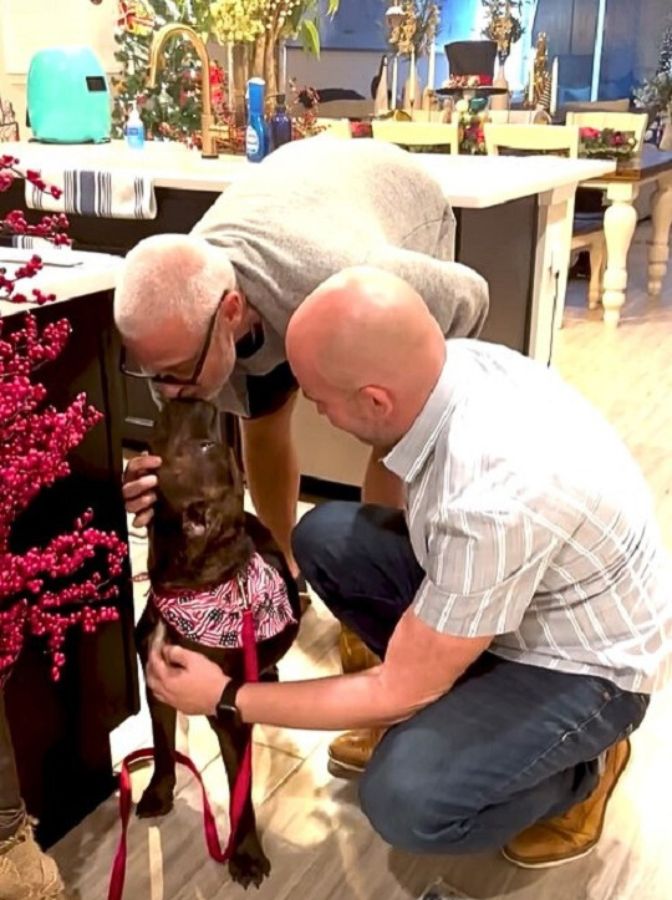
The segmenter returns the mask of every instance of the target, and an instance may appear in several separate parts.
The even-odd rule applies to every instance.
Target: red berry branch
[[[20,235],[42,238],[57,246],[70,244],[71,240],[66,233],[69,226],[68,218],[64,214],[44,215],[38,224],[29,224],[21,210],[14,210],[6,215],[4,219],[0,221],[0,235]],[[58,200],[62,195],[62,190],[55,186],[48,186],[41,177],[39,172],[29,169],[24,172],[19,167],[19,160],[15,157],[6,154],[0,156],[0,192],[4,192],[9,189],[17,178],[24,179],[34,185],[41,191],[48,194]]]
[[[115,581],[121,574],[127,545],[114,534],[92,527],[93,512],[89,510],[77,519],[71,532],[55,536],[45,547],[33,547],[22,553],[12,552],[11,541],[14,524],[39,493],[70,473],[67,456],[103,417],[80,393],[64,411],[46,404],[47,389],[33,379],[36,370],[60,356],[72,330],[66,318],[39,328],[35,316],[27,315],[21,328],[8,332],[0,320],[0,688],[16,661],[28,634],[44,637],[52,661],[51,674],[56,681],[66,660],[62,649],[68,631],[76,625],[91,633],[99,624],[118,618],[116,607],[105,604],[119,594]],[[28,226],[22,213],[16,210],[3,218],[0,233],[36,235],[58,245],[71,243],[64,230],[69,225],[65,216],[44,217],[40,226]],[[27,299],[15,289],[18,282],[35,276],[42,268],[40,257],[34,256],[10,277],[0,268],[0,297],[22,303]],[[0,155],[0,190],[6,190],[16,177],[21,175],[16,158]],[[24,177],[54,196],[61,194],[57,188],[48,188],[37,172],[28,170]],[[42,303],[56,299],[34,288],[32,302]]]

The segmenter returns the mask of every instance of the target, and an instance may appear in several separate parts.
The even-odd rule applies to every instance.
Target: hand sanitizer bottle
[[[246,157],[251,162],[261,162],[267,152],[267,142],[264,115],[265,81],[260,78],[253,78],[248,81],[247,89],[248,109],[248,119],[246,131]]]
[[[127,146],[132,149],[142,149],[145,141],[145,132],[143,123],[135,103],[127,120],[126,133]]]

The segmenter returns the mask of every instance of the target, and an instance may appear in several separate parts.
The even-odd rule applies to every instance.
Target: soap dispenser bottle
[[[134,104],[127,121],[126,134],[127,145],[133,149],[142,149],[145,141],[145,129],[136,105]]]
[[[292,140],[292,124],[291,119],[287,112],[285,102],[285,95],[280,93],[277,97],[276,109],[270,121],[271,144],[271,150],[274,150]]]
[[[265,81],[260,78],[251,78],[248,82],[247,88],[248,110],[248,118],[245,143],[247,159],[251,162],[261,162],[267,152],[267,138],[264,117]]]

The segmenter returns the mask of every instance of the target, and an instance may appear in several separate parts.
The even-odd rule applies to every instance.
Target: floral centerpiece
[[[580,131],[580,155],[584,157],[608,159],[627,160],[631,159],[635,152],[637,141],[633,132],[625,132],[607,128],[601,130],[584,126]]]
[[[663,72],[657,74],[646,80],[634,92],[636,102],[640,107],[651,111],[655,113],[668,109],[672,103],[672,72]]]
[[[399,54],[409,56],[414,53],[416,58],[426,55],[434,42],[438,28],[440,13],[438,4],[432,0],[405,0],[401,5],[402,19],[392,27],[389,40]]]
[[[458,114],[459,144],[459,153],[470,155],[484,155],[486,151],[484,129],[487,113],[483,110],[477,111],[467,99],[459,99],[454,107]]]
[[[510,54],[512,45],[520,39],[524,32],[524,28],[522,24],[522,9],[524,0],[481,0],[485,10],[486,22],[482,35],[497,43],[497,51],[500,64],[504,65]]]
[[[51,676],[57,681],[65,661],[63,647],[67,633],[78,625],[86,632],[93,632],[99,624],[118,618],[117,609],[108,603],[118,594],[117,578],[121,575],[127,546],[114,533],[101,531],[93,526],[93,511],[84,511],[68,533],[56,535],[44,546],[33,546],[21,553],[12,545],[13,524],[41,491],[70,473],[67,456],[102,417],[82,393],[65,409],[58,410],[46,402],[47,389],[34,378],[36,371],[58,357],[65,347],[71,331],[67,318],[39,327],[35,316],[27,315],[21,328],[8,329],[0,319],[0,689],[8,677],[28,635],[44,637],[51,660]],[[27,235],[57,245],[70,243],[66,231],[69,221],[63,216],[44,216],[37,225],[28,224],[20,211],[13,211],[0,222],[2,235]],[[34,276],[43,268],[40,257],[36,255],[10,275],[0,267],[0,300],[43,304],[56,299],[34,288],[29,299],[17,286]],[[57,197],[61,190],[47,186],[36,171],[21,172],[17,158],[7,155],[0,156],[0,191],[6,191],[18,175]]]

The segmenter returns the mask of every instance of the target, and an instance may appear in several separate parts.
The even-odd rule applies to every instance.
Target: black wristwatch
[[[243,724],[239,709],[236,705],[236,694],[244,682],[230,680],[224,689],[217,705],[216,716],[218,721],[224,724],[233,724],[238,727]]]

